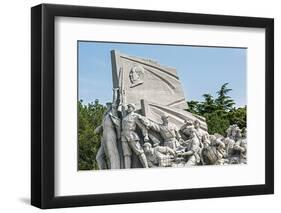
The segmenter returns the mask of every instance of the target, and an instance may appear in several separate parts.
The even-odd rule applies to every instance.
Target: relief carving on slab
[[[136,65],[132,67],[130,73],[129,72],[129,77],[131,82],[131,86],[130,86],[131,88],[139,85],[143,83],[144,74],[144,70],[142,66]]]

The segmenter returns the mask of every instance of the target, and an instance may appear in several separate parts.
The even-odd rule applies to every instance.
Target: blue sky
[[[246,105],[246,59],[247,49],[239,48],[226,48],[210,47],[188,46],[136,44],[79,41],[78,44],[78,50],[79,54],[78,63],[79,87],[79,99],[82,99],[84,103],[92,102],[98,98],[102,104],[112,100],[112,83],[110,50],[115,49],[128,55],[152,59],[163,65],[176,68],[183,87],[185,96],[188,101],[192,100],[203,101],[202,95],[208,93],[216,97],[216,93],[223,83],[229,82],[229,87],[233,89],[229,94],[236,103],[236,107],[242,106]]]

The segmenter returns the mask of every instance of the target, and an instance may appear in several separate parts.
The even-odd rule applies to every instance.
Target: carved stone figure
[[[226,154],[227,158],[231,158],[234,154],[235,152],[234,148],[235,142],[234,140],[228,137],[227,138],[226,137],[224,141],[226,148]]]
[[[143,146],[145,154],[147,158],[149,168],[150,167],[166,167],[171,166],[176,153],[175,152],[174,150],[166,146],[160,146],[152,147],[152,145],[150,143],[146,142]]]
[[[241,131],[238,126],[239,125],[233,124],[235,125],[230,125],[228,129],[226,131],[228,139],[229,138],[235,141],[237,140],[237,137],[241,137]]]
[[[129,74],[129,77],[132,85],[129,87],[134,87],[143,83],[143,79],[144,71],[142,67],[140,66],[133,66]]]
[[[180,130],[185,137],[189,138],[191,134],[190,130],[194,127],[193,125],[193,121],[187,120],[185,120],[185,123],[181,126]]]
[[[225,162],[224,158],[226,154],[225,149],[225,145],[219,137],[215,142],[216,152],[217,159],[215,163],[217,165],[223,165]]]
[[[106,152],[105,151],[102,135],[103,129],[102,125],[101,125],[97,127],[94,132],[101,135],[101,144],[96,155],[96,159],[98,166],[99,169],[101,170],[106,169],[110,169],[110,168],[107,164]]]
[[[200,128],[201,124],[200,124],[199,120],[196,119],[193,123],[193,125],[196,131],[195,133],[197,136],[200,142],[203,142],[203,139],[202,139],[205,134],[208,134]]]
[[[198,119],[197,119],[192,122],[193,121],[186,120],[184,124],[180,129],[180,130],[186,137],[190,137],[190,131],[191,129],[195,129],[196,130],[196,134],[201,144],[202,142],[203,144],[203,140],[207,138],[205,137],[208,137],[208,132],[205,131],[201,129],[201,124]]]
[[[242,137],[242,131],[238,126],[236,129],[235,141],[237,141],[241,139]]]
[[[203,142],[203,147],[201,156],[201,160],[204,165],[220,165],[227,164],[228,160],[224,158],[226,157],[225,144],[222,140],[224,139],[223,137],[214,135],[210,135],[209,138],[210,138],[209,143],[205,142]],[[205,136],[203,138],[207,136],[205,134]]]
[[[162,115],[161,118],[163,123],[162,124],[158,124],[154,122],[148,122],[147,124],[147,128],[151,129],[159,133],[161,133],[160,134],[164,141],[164,146],[166,146],[174,150],[176,150],[181,147],[180,142],[182,142],[182,139],[178,129],[174,124],[170,123],[169,122],[168,118],[170,117],[166,115]]]
[[[211,137],[212,139],[213,135],[208,136],[207,134],[203,136],[203,144],[202,142],[203,147],[202,147],[200,155],[201,161],[202,164],[205,165],[214,164],[216,162],[217,158],[216,153],[215,155],[215,150],[214,150],[212,145],[211,142]]]
[[[196,133],[196,129],[195,128],[191,128],[190,131],[191,135],[191,139],[190,139],[184,143],[188,144],[187,145],[187,147],[182,151],[178,152],[178,155],[182,156],[187,158],[187,163],[186,161],[185,166],[194,166],[199,164],[200,162],[200,142],[198,137]]]
[[[117,144],[118,136],[118,132],[120,132],[120,120],[114,112],[113,108],[112,107],[112,103],[107,103],[107,110],[104,115],[102,124],[98,127],[95,130],[96,133],[102,134],[101,141],[101,145],[96,156],[96,158],[98,165],[99,169],[120,169],[120,156],[118,150]]]
[[[247,163],[247,137],[246,139],[247,135],[247,134],[246,130],[247,131],[245,128],[244,133],[244,137],[237,140],[237,141],[234,146],[234,149],[238,151],[239,159],[240,163],[245,164]]]
[[[240,144],[240,143],[242,139],[241,129],[237,126],[239,125],[233,124],[235,125],[230,125],[228,129],[227,130],[227,137],[224,141],[226,146],[226,156],[229,162],[229,164],[237,164],[241,163],[240,156],[241,152],[238,143]],[[241,151],[243,149],[244,151],[244,148],[241,147]],[[246,152],[246,149],[245,150]]]
[[[148,167],[147,160],[143,150],[140,144],[140,139],[136,131],[137,126],[140,128],[142,133],[144,137],[144,141],[148,141],[149,140],[147,131],[143,124],[139,120],[141,116],[140,115],[135,113],[135,106],[132,104],[128,104],[127,115],[123,117],[122,122],[122,129],[121,136],[122,146],[124,158],[125,168],[131,168],[131,156],[133,151],[138,157],[143,167],[146,168]]]

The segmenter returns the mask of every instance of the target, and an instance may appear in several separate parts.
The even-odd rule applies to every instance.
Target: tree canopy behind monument
[[[106,109],[106,107],[99,103],[98,99],[93,103],[88,103],[86,106],[81,99],[78,103],[78,121],[79,119],[78,128],[78,156],[79,154],[78,161],[78,170],[86,170],[97,169],[97,165],[95,157],[100,146],[101,136],[98,134],[94,133],[94,130],[102,123],[103,115]]]
[[[221,87],[217,92],[217,97],[215,98],[209,94],[203,94],[204,101],[200,102],[192,100],[188,102],[189,107],[188,111],[192,113],[197,114],[206,118],[206,121],[208,126],[208,130],[209,134],[218,133],[225,136],[226,129],[230,126],[228,125],[237,124],[241,129],[246,128],[246,106],[244,107],[235,108],[235,103],[233,99],[228,95],[233,89],[228,88],[228,83],[224,83]]]

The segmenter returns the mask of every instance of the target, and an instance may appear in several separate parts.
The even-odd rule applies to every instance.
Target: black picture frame
[[[177,200],[189,199],[208,198],[270,194],[274,194],[274,20],[270,18],[263,18],[216,15],[187,13],[156,11],[123,9],[119,9],[96,7],[74,6],[46,4],[42,4],[31,8],[31,204],[37,207],[45,209],[50,208],[70,207],[113,204],[147,202]],[[259,185],[233,186],[206,188],[171,190],[104,194],[65,196],[56,197],[54,194],[55,184],[54,157],[55,107],[54,62],[55,58],[54,29],[54,21],[57,16],[70,17],[97,18],[105,19],[156,22],[209,25],[247,27],[256,28],[264,28],[266,33],[265,64],[265,85],[266,92],[265,123],[265,184]]]

